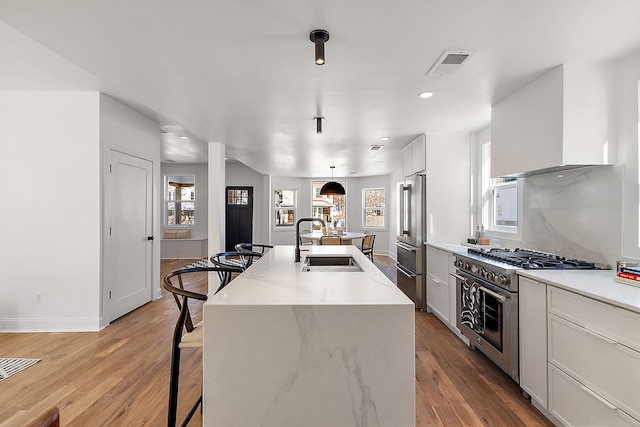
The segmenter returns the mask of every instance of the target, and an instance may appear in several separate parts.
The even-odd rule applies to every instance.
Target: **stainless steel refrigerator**
[[[396,266],[398,287],[414,301],[417,309],[427,310],[426,279],[426,264],[424,244],[426,240],[426,176],[422,174],[416,174],[405,178],[405,182],[399,185],[399,214],[396,246],[397,254],[397,261]]]

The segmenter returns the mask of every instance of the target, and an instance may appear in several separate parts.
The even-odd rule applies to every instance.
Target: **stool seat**
[[[201,321],[195,325],[193,330],[184,334],[181,339],[179,346],[181,348],[203,348],[203,322]]]

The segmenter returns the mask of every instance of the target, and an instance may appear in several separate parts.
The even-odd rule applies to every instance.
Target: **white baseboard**
[[[54,318],[34,318],[30,319],[21,318],[17,319],[13,318],[0,318],[0,332],[18,332],[22,333],[35,332],[93,332],[101,330],[100,319],[76,319]]]

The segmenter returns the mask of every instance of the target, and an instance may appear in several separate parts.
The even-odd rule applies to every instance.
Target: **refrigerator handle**
[[[410,185],[401,185],[402,195],[400,199],[402,216],[401,214],[400,234],[403,236],[410,233],[409,227],[410,221]]]

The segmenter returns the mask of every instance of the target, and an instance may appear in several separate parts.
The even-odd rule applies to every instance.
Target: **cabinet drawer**
[[[444,282],[448,281],[449,274],[449,252],[448,252],[431,247],[427,247],[427,272],[432,276]]]
[[[442,318],[445,322],[449,322],[449,291],[448,284],[437,279],[428,274],[427,277],[427,296],[428,306]]]
[[[560,368],[593,391],[635,418],[640,419],[640,394],[637,389],[640,382],[640,353],[577,325],[549,313],[548,321],[549,335],[548,358],[549,362]]]
[[[548,308],[550,312],[610,338],[640,352],[640,314],[625,309],[600,302],[569,291],[549,286],[548,291]]]
[[[565,425],[578,426],[640,426],[640,422],[634,419],[612,404],[563,372],[553,365],[549,363],[549,390],[550,398],[549,411]]]

